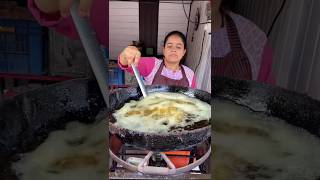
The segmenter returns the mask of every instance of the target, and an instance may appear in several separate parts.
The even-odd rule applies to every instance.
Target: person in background
[[[141,57],[140,51],[135,46],[129,46],[125,48],[119,56],[118,63],[120,68],[129,72],[133,75],[133,71],[130,65],[133,64],[137,65],[137,67],[142,77],[144,77],[146,85],[158,84],[167,85],[171,85],[196,88],[195,74],[191,69],[186,66],[182,65],[184,59],[187,51],[186,43],[186,39],[183,33],[176,31],[172,31],[165,36],[163,50],[164,59],[158,59],[154,57]]]
[[[233,0],[214,0],[212,5],[213,9],[212,38],[212,53],[213,61],[212,63],[213,75],[224,76],[238,79],[253,80],[270,84],[274,84],[275,80],[272,71],[272,50],[267,41],[266,34],[253,23],[247,19],[229,10],[229,5],[233,3]]]
[[[30,11],[38,22],[42,25],[54,29],[59,32],[73,39],[78,39],[78,34],[74,25],[72,19],[70,15],[70,9],[74,0],[28,0],[28,7]],[[108,0],[79,0],[79,8],[78,10],[79,16],[88,18],[91,25],[95,31],[98,40],[103,47],[108,48],[108,40],[109,29],[108,25],[109,19],[109,7]]]

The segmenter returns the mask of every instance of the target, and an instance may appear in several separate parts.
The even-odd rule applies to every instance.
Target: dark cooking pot
[[[292,125],[303,128],[315,135],[320,137],[320,102],[309,97],[298,93],[286,90],[282,88],[272,86],[252,81],[247,81],[231,79],[223,77],[214,77],[212,80],[212,90],[214,99],[219,99],[230,100],[237,104],[247,107],[254,111],[265,113],[267,115],[280,118]],[[214,100],[213,102],[213,108],[214,106]]]
[[[271,118],[262,118],[267,121],[273,121],[275,116],[296,127],[298,132],[300,128],[302,128],[319,138],[320,136],[320,102],[307,96],[280,88],[252,81],[238,80],[220,77],[214,77],[212,83],[213,101],[212,106],[215,107],[216,103],[222,102],[233,103],[248,109],[247,113],[263,114]],[[216,156],[213,156],[214,167],[213,171],[214,177],[216,179],[219,175],[223,177],[223,169],[231,168],[226,172],[238,176],[244,176],[248,179],[300,179],[320,180],[320,175],[306,168],[295,168],[297,164],[304,164],[307,159],[302,159],[294,158],[296,162],[288,163],[284,169],[278,167],[277,165],[278,161],[272,161],[273,157],[270,157],[270,161],[264,154],[259,155],[254,149],[259,147],[260,143],[255,144],[255,141],[250,141],[250,137],[247,141],[242,142],[247,145],[245,151],[254,154],[252,157],[263,157],[258,161],[251,161],[238,154],[222,154],[234,147],[231,146],[227,146],[219,152],[217,150]],[[222,163],[223,159],[219,159],[219,155],[224,156],[235,157],[235,160],[226,161]],[[217,139],[213,136],[213,143],[217,148],[221,147],[218,142],[223,143],[221,139]],[[212,120],[213,118],[213,135],[215,132],[215,128],[214,123],[216,118],[213,111]],[[279,155],[279,162],[286,161],[286,157],[281,159]],[[286,171],[291,171],[287,178],[284,175]],[[276,145],[269,148],[276,148],[279,146]],[[305,154],[305,152],[299,152],[299,154]],[[276,164],[274,167],[270,162]],[[228,162],[231,164],[223,164]],[[277,166],[277,170],[273,169]],[[311,149],[314,146],[310,145]],[[250,147],[255,147],[251,149]]]
[[[146,133],[129,130],[115,125],[116,120],[110,113],[109,128],[110,132],[117,135],[121,138],[123,142],[134,146],[137,148],[146,149],[154,151],[159,151],[176,150],[187,149],[192,147],[208,139],[211,135],[211,124],[206,121],[201,121],[191,126],[175,131],[171,131],[167,133],[160,134],[156,133]],[[146,89],[149,93],[154,92],[172,92],[184,94],[190,97],[196,98],[209,104],[211,100],[211,94],[204,91],[184,87],[166,86],[155,85],[153,86],[147,86]],[[131,100],[139,100],[142,96],[140,89],[136,87],[130,87],[132,88],[120,89],[112,92],[110,96],[110,100],[111,112],[115,110],[119,109],[127,102]]]
[[[86,79],[76,79],[48,86],[19,95],[11,99],[0,102],[0,180],[16,179],[10,169],[10,162],[16,159],[16,154],[26,152],[35,149],[38,145],[42,143],[49,133],[54,130],[63,128],[67,122],[75,120],[90,123],[94,121],[98,114],[105,106],[98,86],[95,81],[90,81]],[[212,96],[215,98],[223,98],[248,107],[255,111],[260,111],[272,116],[278,117],[293,125],[304,128],[313,134],[320,136],[320,102],[312,99],[307,96],[262,84],[249,81],[242,81],[225,78],[215,77],[212,83]],[[141,96],[140,92],[133,88],[133,94],[137,96]],[[182,87],[181,91],[188,92],[188,89],[183,90]]]
[[[16,179],[16,178],[10,169],[10,162],[15,160],[18,158],[17,154],[27,152],[34,149],[43,142],[51,131],[63,128],[67,122],[74,121],[79,121],[85,123],[93,123],[97,115],[105,106],[98,86],[95,81],[90,81],[86,79],[77,79],[55,84],[21,94],[11,99],[0,102],[0,179],[3,180]]]
[[[11,162],[15,161],[19,158],[18,154],[27,152],[33,150],[43,142],[51,131],[64,128],[67,123],[71,121],[79,121],[85,123],[91,123],[97,119],[102,119],[107,117],[107,113],[103,99],[96,81],[92,81],[85,79],[77,79],[51,85],[24,93],[10,99],[0,102],[0,180],[10,180],[17,179],[15,175],[11,170]],[[116,92],[111,95],[111,103],[113,107],[118,107],[125,102],[126,98],[137,98],[142,95],[138,88],[128,88]],[[157,86],[147,90],[172,91],[186,93],[210,103],[211,96],[200,91],[184,88],[161,86]],[[190,131],[180,134],[185,143],[190,145],[198,142],[208,134],[210,127],[206,127],[199,130]],[[178,142],[178,134],[167,140],[169,145],[163,147],[172,147],[174,142]],[[159,143],[159,138],[164,136],[150,136],[146,135],[145,138],[151,140],[149,137]],[[203,136],[199,138],[193,136],[190,132]],[[139,137],[138,133],[133,133],[131,137]],[[191,137],[189,142],[186,138]],[[128,140],[130,141],[129,135]]]

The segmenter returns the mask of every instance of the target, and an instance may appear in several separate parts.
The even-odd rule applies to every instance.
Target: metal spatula
[[[138,82],[140,88],[143,95],[143,97],[146,97],[147,96],[147,92],[146,90],[143,82],[139,72],[137,68],[134,64],[132,64],[132,68],[136,78]]]
[[[74,1],[74,3],[71,9],[71,15],[73,19],[75,25],[80,37],[80,39],[87,55],[89,60],[89,62],[95,76],[106,104],[107,108],[109,108],[109,99],[108,76],[108,64],[105,60],[102,53],[100,46],[96,38],[96,37],[95,33],[87,19],[78,16],[78,12],[79,1]]]

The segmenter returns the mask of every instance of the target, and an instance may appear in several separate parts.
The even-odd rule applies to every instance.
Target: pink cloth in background
[[[162,61],[154,57],[141,57],[139,63],[137,67],[139,71],[141,76],[143,76],[147,85],[151,85],[153,81],[155,75],[159,68]],[[179,71],[174,72],[171,70],[164,67],[161,73],[161,75],[162,75],[171,79],[173,79],[178,80],[182,78],[182,74],[181,70]],[[196,88],[196,82],[194,73],[191,69],[186,66],[182,65],[184,69],[189,83],[189,87],[194,88]],[[125,70],[133,75],[133,71],[131,67],[125,66],[121,64],[119,58],[118,59],[118,64],[121,69]]]
[[[273,85],[275,85],[275,79],[272,72],[272,66],[273,60],[272,53],[272,49],[270,45],[267,40],[265,33],[257,26],[254,23],[240,15],[229,11],[229,14],[235,23],[239,34],[242,47],[250,61],[251,67],[254,75],[253,80],[255,80]],[[212,39],[212,57],[223,57],[231,51],[229,40],[227,32],[226,27],[213,31]]]
[[[257,81],[267,83],[273,85],[276,83],[275,78],[272,72],[272,66],[273,60],[272,62],[273,56],[272,49],[270,45],[267,43],[263,51],[261,64],[259,74],[257,80]]]
[[[46,26],[52,28],[61,33],[69,37],[74,39],[78,38],[78,34],[73,23],[71,16],[66,18],[62,18],[59,14],[53,15],[44,13],[40,11],[34,2],[34,0],[28,0],[28,7],[31,12],[35,18],[41,25]],[[109,39],[108,40],[109,30],[109,7],[108,0],[93,0],[92,4],[92,8],[89,20],[94,30],[95,30],[98,41],[103,45],[108,48],[109,47],[108,43]]]

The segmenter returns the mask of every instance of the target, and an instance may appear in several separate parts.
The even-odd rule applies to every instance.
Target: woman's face
[[[179,63],[182,58],[185,54],[186,53],[186,49],[184,49],[184,45],[182,40],[179,36],[175,35],[171,35],[167,40],[167,41],[164,48],[163,47],[163,52],[165,59],[165,61],[172,63]]]

